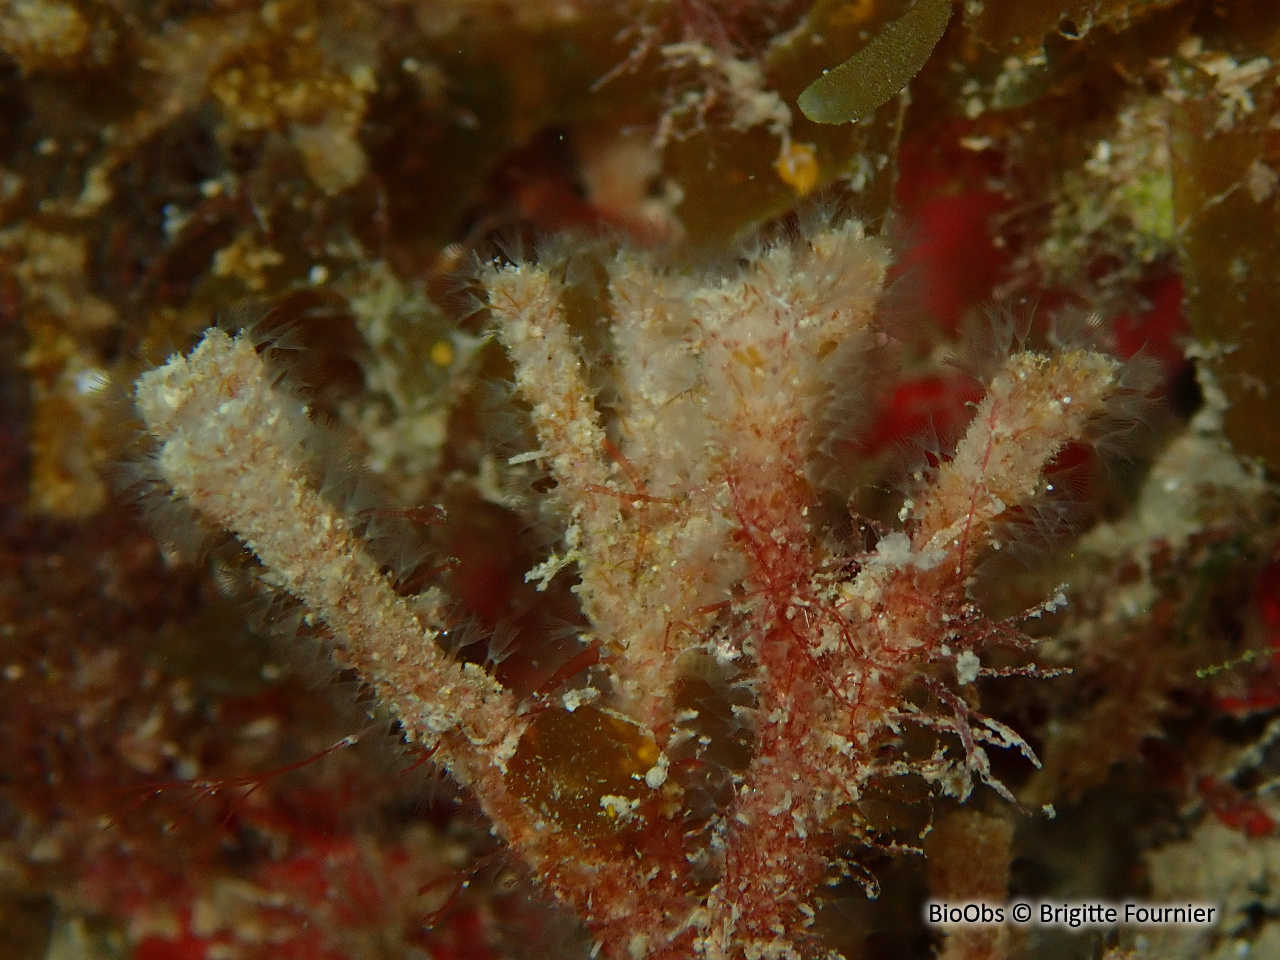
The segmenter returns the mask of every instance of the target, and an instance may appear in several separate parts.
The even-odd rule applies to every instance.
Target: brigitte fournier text
[[[1038,902],[991,903],[983,901],[956,903],[929,900],[924,906],[924,920],[928,926],[988,926],[1001,924],[1051,926],[1074,928],[1126,926],[1213,926],[1221,916],[1218,905],[1186,903],[1174,904],[1090,901],[1071,903],[1046,901]]]

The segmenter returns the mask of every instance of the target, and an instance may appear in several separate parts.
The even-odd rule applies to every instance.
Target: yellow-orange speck
[[[453,345],[446,340],[439,340],[432,347],[430,351],[430,358],[433,363],[440,367],[446,367],[452,365],[455,355]]]
[[[814,188],[818,180],[819,168],[814,147],[804,143],[784,143],[774,167],[781,179],[795,190],[799,196],[804,196]]]

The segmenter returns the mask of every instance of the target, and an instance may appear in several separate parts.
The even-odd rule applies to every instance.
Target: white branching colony
[[[889,259],[884,245],[850,221],[754,251],[728,278],[659,269],[644,255],[621,253],[607,265],[611,374],[616,397],[602,414],[564,304],[566,270],[556,259],[488,268],[481,274],[498,336],[515,366],[517,393],[529,404],[553,498],[566,521],[561,550],[530,574],[545,580],[571,564],[579,575],[578,595],[602,657],[591,684],[531,710],[477,666],[454,663],[440,648],[440,597],[401,599],[353,534],[348,520],[316,492],[305,405],[277,381],[248,339],[211,330],[195,351],[141,377],[136,400],[158,445],[158,465],[175,493],[256,552],[273,580],[332,628],[342,661],[360,671],[415,739],[476,796],[501,836],[555,897],[572,906],[612,956],[798,957],[815,913],[814,891],[837,866],[835,837],[865,837],[858,805],[875,780],[911,772],[948,794],[966,796],[975,777],[999,789],[983,746],[1024,747],[1014,732],[975,713],[962,689],[981,674],[984,642],[1019,639],[1011,626],[986,621],[965,592],[972,569],[1008,522],[1045,492],[1044,470],[1064,445],[1089,439],[1132,395],[1120,362],[1082,346],[1005,355],[956,450],[923,478],[904,508],[902,530],[882,534],[874,549],[850,554],[815,524],[812,480],[841,397],[883,359],[875,311]],[[684,798],[695,780],[698,740],[677,703],[682,676],[699,659],[750,690],[751,758],[733,777],[732,798],[697,829],[690,829]],[[573,809],[545,784],[567,765],[602,766],[588,812]],[[934,732],[932,755],[908,758],[893,746],[906,728]]]

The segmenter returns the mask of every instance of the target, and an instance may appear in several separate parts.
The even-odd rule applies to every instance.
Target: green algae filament
[[[894,21],[845,62],[825,72],[801,93],[797,102],[802,113],[811,121],[827,124],[839,124],[865,118],[899,92],[920,70],[941,38],[952,14],[951,0],[917,0],[910,10]]]

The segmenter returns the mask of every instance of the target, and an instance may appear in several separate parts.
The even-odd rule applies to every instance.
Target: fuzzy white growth
[[[488,270],[484,278],[500,337],[515,364],[518,391],[533,405],[534,425],[570,520],[566,554],[539,568],[537,577],[551,575],[569,558],[578,561],[582,607],[607,647],[628,711],[653,728],[667,721],[679,654],[704,643],[705,609],[726,599],[760,557],[746,555],[738,534],[747,518],[754,538],[767,528],[770,551],[809,543],[807,525],[799,510],[805,473],[822,439],[814,429],[832,392],[831,370],[869,327],[888,263],[887,249],[854,222],[821,230],[800,244],[781,244],[759,251],[738,275],[724,280],[660,270],[646,255],[622,253],[609,265],[618,424],[611,443],[586,387],[577,345],[568,328],[553,267],[525,264]]]
[[[1037,492],[1046,466],[1067,443],[1085,438],[1091,425],[1103,419],[1121,387],[1122,364],[1118,360],[1093,351],[1078,349],[1050,357],[1032,352],[1015,353],[992,382],[953,458],[940,468],[928,493],[913,510],[919,524],[912,544],[918,549],[934,547],[957,552],[957,562],[964,565],[969,549],[984,546],[992,521],[1012,507],[1027,502]]]
[[[159,446],[159,467],[177,494],[253,549],[276,582],[332,628],[344,657],[477,797],[496,828],[557,898],[573,905],[614,957],[693,952],[705,958],[800,957],[813,913],[808,899],[832,866],[821,838],[842,833],[880,780],[911,773],[962,799],[981,781],[1007,796],[984,748],[1030,750],[1015,732],[980,714],[967,688],[983,675],[982,648],[998,631],[967,594],[967,581],[1003,515],[1025,516],[1048,486],[1043,473],[1062,449],[1121,419],[1134,392],[1119,362],[1087,349],[1005,353],[954,456],[939,465],[871,553],[847,554],[809,520],[818,503],[808,480],[849,373],[865,377],[876,362],[859,352],[875,335],[873,313],[889,261],[884,245],[850,224],[820,224],[802,239],[756,250],[728,277],[663,270],[645,255],[623,253],[607,264],[610,359],[610,414],[601,413],[565,308],[565,261],[490,267],[482,276],[499,336],[514,364],[517,392],[529,403],[540,449],[524,457],[547,465],[566,524],[562,550],[531,572],[543,581],[576,564],[580,602],[612,682],[569,692],[528,721],[510,695],[478,666],[457,664],[440,650],[437,608],[418,614],[398,597],[343,515],[319,493],[307,450],[312,429],[302,400],[278,385],[251,343],[213,330],[194,352],[140,378],[137,402]],[[676,709],[680,671],[702,658],[750,675],[753,754],[705,848],[688,852],[678,805],[695,711]],[[585,795],[590,822],[564,805],[564,782],[577,782],[577,765],[598,747],[627,771],[616,787]],[[931,756],[907,758],[894,748],[908,727],[940,734]],[[649,831],[644,854],[611,833]],[[511,637],[495,636],[489,658],[501,661]],[[954,667],[955,683],[932,669],[942,662]],[[548,729],[593,738],[584,747]]]
[[[159,467],[177,494],[218,525],[232,531],[259,558],[276,584],[299,599],[331,628],[346,660],[381,689],[385,699],[398,707],[411,731],[442,752],[442,759],[466,782],[505,762],[518,737],[510,695],[476,666],[451,662],[437,647],[439,601],[418,606],[427,612],[415,615],[353,534],[344,515],[317,493],[307,448],[312,429],[304,404],[276,381],[247,336],[231,337],[215,328],[188,357],[176,357],[138,380],[136,399],[146,425],[159,444]]]
[[[767,956],[771,919],[761,903],[798,903],[798,893],[816,882],[825,864],[807,853],[809,824],[830,821],[843,805],[857,800],[874,776],[895,771],[875,758],[875,747],[909,723],[956,736],[965,754],[959,766],[939,755],[914,771],[956,797],[967,797],[976,778],[1013,799],[994,775],[983,745],[1019,750],[1034,763],[1036,757],[1014,731],[976,713],[960,695],[940,684],[930,686],[943,711],[932,714],[903,701],[902,690],[931,656],[952,657],[946,641],[973,610],[964,600],[964,584],[974,559],[990,547],[990,523],[1006,511],[1027,505],[1042,489],[1044,469],[1065,445],[1087,439],[1091,428],[1105,419],[1124,390],[1121,363],[1098,352],[1075,350],[1051,356],[1022,352],[1006,357],[952,459],[943,463],[903,516],[915,520],[914,534],[887,532],[854,579],[825,591],[817,578],[800,602],[805,616],[791,619],[760,652],[760,715],[756,753],[745,777],[735,815],[743,826],[742,846],[730,843],[725,881],[712,891],[708,907],[721,923],[707,939],[718,947],[708,956],[733,956],[733,943],[755,937],[752,948]],[[958,684],[971,684],[982,673],[978,652],[965,648],[954,659]],[[753,909],[765,915],[752,922],[746,919]],[[802,618],[819,629],[794,626]]]
[[[564,498],[580,495],[587,485],[604,485],[608,479],[604,448],[605,436],[584,377],[577,343],[570,333],[559,299],[560,287],[544,269],[516,266],[500,272],[501,285],[493,291],[494,307],[503,310],[506,321],[502,328],[502,339],[516,366],[516,385],[523,396],[533,404],[533,415],[546,456],[550,456],[552,469],[562,485],[571,485]]]

